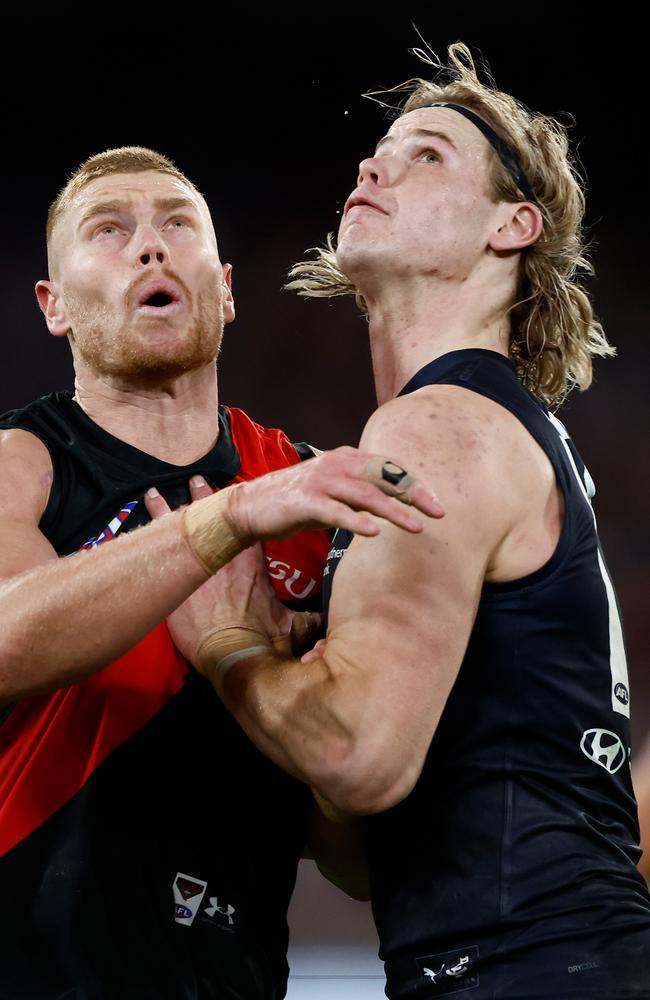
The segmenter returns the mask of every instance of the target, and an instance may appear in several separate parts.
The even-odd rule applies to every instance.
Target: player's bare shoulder
[[[551,461],[521,422],[509,410],[485,396],[463,387],[448,385],[432,385],[387,402],[374,413],[365,428],[361,445],[369,450],[390,455],[411,472],[436,489],[447,511],[445,532],[458,522],[464,539],[488,541],[487,578],[495,580],[515,579],[538,568],[548,559],[558,541],[563,511],[562,502]]]
[[[396,447],[408,454],[411,461],[421,459],[432,471],[452,473],[454,477],[466,475],[472,469],[485,471],[491,467],[498,466],[500,453],[505,451],[503,434],[515,420],[507,411],[490,400],[472,391],[450,385],[429,385],[402,397],[398,397],[384,404],[371,416],[364,430],[361,446],[370,450],[384,450]],[[414,466],[411,471],[417,474],[418,468]]]
[[[53,478],[53,468],[49,451],[40,439],[33,434],[19,428],[0,430],[0,511],[3,517],[18,521],[28,521],[38,523],[47,505]]]

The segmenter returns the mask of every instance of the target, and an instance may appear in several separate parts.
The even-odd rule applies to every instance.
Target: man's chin
[[[153,355],[132,357],[116,368],[115,375],[136,383],[150,386],[171,381],[215,364],[217,353],[212,351],[204,351],[177,355]]]
[[[107,378],[128,384],[152,387],[170,382],[189,374],[214,365],[218,354],[219,342],[192,346],[186,345],[184,349],[169,350],[133,349],[108,356],[100,351],[75,351],[78,360],[101,377]]]
[[[372,245],[365,241],[348,239],[337,247],[336,258],[339,269],[346,278],[358,286],[363,277],[373,273],[381,264],[382,256],[377,247]]]

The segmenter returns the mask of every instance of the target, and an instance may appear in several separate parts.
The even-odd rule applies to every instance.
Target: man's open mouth
[[[144,301],[142,305],[157,307],[163,307],[177,300],[173,299],[170,295],[164,292],[156,292]]]
[[[155,311],[170,311],[176,306],[180,306],[182,299],[181,291],[174,283],[165,281],[154,281],[146,284],[139,291],[137,301],[137,308]]]

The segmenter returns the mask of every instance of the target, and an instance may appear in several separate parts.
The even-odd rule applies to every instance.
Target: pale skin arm
[[[36,437],[19,429],[0,432],[0,618],[3,624],[0,640],[0,704],[64,686],[89,676],[129,649],[207,580],[210,575],[196,557],[186,537],[180,511],[91,551],[60,558],[37,527],[47,504],[53,471],[48,451]],[[304,528],[353,523],[357,532],[373,534],[380,530],[373,514],[388,518],[410,531],[420,531],[422,518],[366,481],[365,466],[368,458],[351,449],[341,449],[246,484],[235,491],[227,513],[241,536],[264,539],[285,536]],[[429,490],[417,483],[412,491],[414,503],[427,514],[441,513]],[[111,615],[102,613],[108,603]]]
[[[302,857],[313,858],[321,874],[346,894],[357,900],[362,901],[370,899],[370,891],[365,839],[361,822],[355,817],[336,809],[327,803],[319,803],[314,800],[307,839],[307,846]],[[325,806],[325,812],[321,806]]]
[[[638,812],[641,835],[641,846],[643,854],[639,864],[639,869],[650,886],[650,737],[638,760],[633,767],[633,782],[638,804]]]
[[[498,570],[501,550],[521,524],[529,498],[524,490],[502,489],[501,484],[517,485],[521,457],[511,445],[513,419],[494,404],[469,399],[466,392],[442,386],[436,395],[393,400],[372,417],[362,439],[363,447],[390,451],[401,465],[412,468],[422,481],[442,483],[447,517],[427,523],[421,535],[410,538],[388,526],[375,539],[356,537],[336,572],[330,608],[330,625],[324,653],[304,663],[275,650],[241,659],[223,675],[217,669],[218,655],[207,661],[196,654],[210,627],[208,608],[179,636],[172,617],[170,626],[178,641],[194,640],[186,651],[213,682],[224,702],[259,748],[286,770],[310,784],[342,810],[367,814],[388,808],[408,794],[418,778],[429,744],[460,666],[471,631],[484,579]],[[238,619],[264,635],[269,611],[264,609],[263,570],[251,549],[237,558],[206,590],[219,589],[219,614],[212,619],[212,628]],[[557,539],[538,558],[541,566]]]

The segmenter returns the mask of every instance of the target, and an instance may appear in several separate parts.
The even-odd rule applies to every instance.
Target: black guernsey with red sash
[[[45,695],[27,698],[0,710],[0,1000],[279,1000],[286,992],[287,909],[304,840],[311,799],[310,790],[278,769],[252,745],[209,686],[176,651],[164,622],[122,657],[82,682]],[[50,451],[55,476],[40,528],[61,557],[90,558],[82,550],[98,546],[150,520],[141,497],[154,484],[173,509],[189,501],[189,477],[200,473],[215,489],[299,462],[305,454],[280,431],[261,427],[238,409],[219,408],[219,441],[207,455],[186,468],[167,464],[113,437],[89,419],[68,393],[55,393],[0,418],[0,428],[20,428],[36,435]],[[322,570],[329,543],[326,532],[307,532],[264,547],[277,596],[287,603],[308,607],[319,600]],[[112,616],[110,597],[97,614]]]

